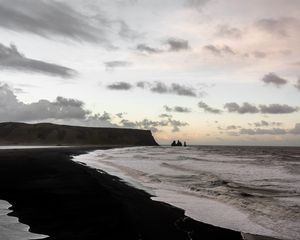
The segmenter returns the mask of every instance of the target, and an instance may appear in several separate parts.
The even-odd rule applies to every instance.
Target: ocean
[[[12,211],[8,209],[12,206],[6,201],[2,200],[0,200],[0,239],[3,240],[15,240],[42,239],[48,237],[48,236],[40,234],[36,234],[29,232],[29,226],[21,223],[19,222],[18,218],[11,216],[7,215],[12,212]]]
[[[255,234],[291,240],[300,239],[300,147],[270,147],[204,146],[176,147],[158,146],[160,147],[144,147],[118,148],[107,150],[98,150],[74,157],[73,160],[84,163],[89,166],[119,177],[128,184],[146,191],[152,195],[154,200],[165,202],[185,210],[186,215],[196,220],[214,225],[239,231],[246,233]]]

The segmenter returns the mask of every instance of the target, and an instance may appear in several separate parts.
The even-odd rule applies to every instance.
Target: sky
[[[299,0],[254,0],[250,1],[236,0],[92,0],[0,0],[0,122],[12,121],[33,123],[42,122],[98,127],[117,127],[149,129],[160,144],[168,144],[177,138],[190,144],[300,146],[300,35]]]

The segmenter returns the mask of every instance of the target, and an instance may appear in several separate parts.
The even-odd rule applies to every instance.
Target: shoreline
[[[20,222],[29,225],[31,232],[51,236],[45,239],[156,239],[233,239],[242,240],[242,233],[199,222],[185,216],[183,210],[162,202],[151,200],[152,196],[142,190],[131,187],[117,177],[72,161],[72,156],[86,153],[93,150],[104,149],[100,147],[73,147],[67,148],[0,150],[0,198],[11,203],[13,212],[9,214],[18,217]],[[273,239],[251,235],[249,239]]]

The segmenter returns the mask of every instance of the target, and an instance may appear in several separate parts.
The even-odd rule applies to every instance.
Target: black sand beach
[[[11,215],[17,216],[21,222],[30,226],[30,231],[51,236],[47,239],[65,240],[70,239],[74,240],[113,239],[227,239],[233,240],[242,238],[240,233],[198,222],[186,217],[181,209],[175,208],[167,204],[150,200],[151,196],[143,191],[128,186],[115,177],[69,160],[71,156],[84,153],[92,148],[56,148],[49,149],[0,150],[0,199],[8,201],[13,205]]]

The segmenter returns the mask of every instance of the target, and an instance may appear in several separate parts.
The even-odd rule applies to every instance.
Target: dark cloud
[[[290,129],[276,128],[243,128],[239,129],[239,131],[232,132],[228,132],[228,134],[233,136],[246,135],[281,135],[292,134],[299,135],[300,133],[300,123],[296,123],[294,128]],[[260,126],[266,125],[265,126],[275,125],[273,124],[267,124],[269,125],[264,124]]]
[[[297,32],[300,26],[299,20],[292,18],[283,17],[283,18],[276,19],[270,18],[265,18],[258,21],[257,21],[255,25],[260,29],[271,34],[283,37],[287,37],[289,34],[290,30],[295,29]]]
[[[138,127],[137,123],[126,119],[122,119],[120,122],[121,126],[127,128],[136,128]]]
[[[267,129],[258,128],[254,129],[246,129],[242,128],[244,129],[240,129],[239,134],[242,135],[284,135],[288,133],[287,130],[279,128]]]
[[[300,78],[299,76],[298,80],[294,86],[300,91]]]
[[[101,116],[101,114],[96,114],[94,115],[98,120],[103,121],[111,121],[112,120],[112,116],[108,113],[105,111],[104,112]]]
[[[180,121],[171,119],[169,119],[169,123],[172,128],[172,132],[176,132],[180,131],[180,127],[188,126],[189,124],[185,122]]]
[[[168,93],[183,96],[196,97],[197,95],[194,89],[193,88],[178,84],[174,83],[170,85],[172,86],[167,86],[167,85],[161,82],[154,82],[156,83],[152,84],[150,89],[153,93],[154,92],[162,94]]]
[[[115,114],[117,117],[122,119],[126,113],[125,112],[122,112]]]
[[[92,114],[91,111],[85,109],[82,101],[75,99],[66,98],[59,96],[54,101],[44,100],[43,99],[29,104],[26,104],[18,100],[12,89],[6,84],[0,84],[0,122],[9,121],[15,121],[34,122],[46,120],[51,122],[75,125],[109,127],[122,127],[146,129],[156,132],[163,127],[171,127],[173,131],[179,131],[180,127],[187,126],[188,123],[172,119],[172,116],[169,116],[165,119],[159,121],[155,121],[148,119],[144,119],[141,121],[137,121],[133,122],[123,118],[123,113],[116,114],[121,120],[119,124],[113,124],[112,122],[113,116],[105,111],[103,114]]]
[[[226,127],[223,127],[219,126],[218,129],[224,131],[228,131],[230,132],[226,132],[231,135],[233,133],[232,130],[236,130],[241,128],[241,126],[235,125],[230,125]],[[224,132],[219,132],[222,133]]]
[[[296,112],[300,109],[297,107],[292,107],[285,104],[281,105],[282,104],[259,105],[259,108],[254,105],[251,104],[246,102],[241,105],[241,106],[238,104],[233,102],[231,103],[227,103],[223,106],[229,111],[227,112],[235,112],[240,114],[251,113],[255,113],[274,114],[284,114]]]
[[[127,61],[122,61],[116,60],[114,61],[108,61],[104,62],[104,64],[107,69],[111,69],[112,70],[119,67],[126,67],[131,65],[131,63]]]
[[[168,90],[172,93],[175,93],[177,95],[193,97],[196,97],[197,95],[194,89],[193,88],[178,84],[174,83],[170,86],[172,87]]]
[[[204,50],[208,51],[217,56],[236,55],[237,54],[233,49],[226,45],[225,45],[222,47],[218,47],[214,45],[207,45],[203,47],[204,49]]]
[[[103,21],[98,21],[97,24],[92,24],[91,18],[77,11],[70,6],[64,3],[56,1],[37,0],[0,0],[0,27],[19,32],[26,32],[49,38],[58,37],[71,39],[77,41],[100,42],[108,42],[105,35],[106,27],[103,23]],[[100,20],[103,20],[103,15]]]
[[[37,102],[26,104],[18,100],[13,91],[8,85],[4,84],[0,84],[0,121],[35,121],[49,119],[86,119],[90,115],[90,111],[84,109],[84,103],[78,100],[74,99],[69,99],[61,97],[57,97],[55,101],[52,102],[47,100],[40,100]]]
[[[162,49],[156,48],[151,47],[145,44],[138,44],[136,48],[138,51],[149,54],[156,54],[164,52]]]
[[[246,102],[241,105],[241,106],[236,103],[232,102],[230,103],[226,103],[224,106],[224,108],[228,110],[228,112],[235,112],[240,114],[251,113],[258,113],[259,111],[259,109],[257,107]]]
[[[168,122],[163,120],[164,121],[155,121],[147,119],[145,119],[139,122],[137,122],[140,127],[140,128],[152,130],[153,132],[157,132],[158,131],[158,127],[163,127],[168,126]]]
[[[190,48],[189,45],[188,41],[183,39],[173,38],[169,38],[166,43],[169,45],[169,51],[174,51],[176,52],[184,50],[188,50]]]
[[[187,40],[175,38],[170,38],[165,41],[165,45],[167,45],[167,47],[159,48],[152,47],[148,45],[143,43],[139,44],[136,46],[136,50],[140,51],[141,52],[149,54],[156,54],[168,52],[174,52],[185,51],[190,49],[189,43]]]
[[[136,85],[139,89],[140,88],[144,89],[151,86],[152,85],[148,82],[142,81],[138,82],[137,81]]]
[[[130,90],[133,86],[130,84],[126,82],[116,82],[118,83],[114,83],[107,86],[108,89],[113,90]]]
[[[288,81],[285,79],[281,78],[274,73],[269,73],[265,75],[262,79],[262,81],[266,83],[267,84],[273,84],[278,87],[282,86],[283,85],[287,84]]]
[[[150,90],[153,92],[163,94],[161,93],[166,93],[168,92],[168,88],[167,85],[161,82],[156,82],[151,86]]]
[[[235,130],[241,128],[241,126],[234,125],[230,125],[226,127],[226,130]]]
[[[171,118],[166,119],[168,120],[155,121],[147,119],[145,119],[141,121],[132,121],[125,119],[124,119],[120,122],[121,126],[121,127],[134,128],[138,128],[152,130],[150,131],[156,132],[160,131],[160,128],[169,126],[172,127],[172,131],[175,132],[180,131],[180,127],[183,127],[188,125],[188,123],[175,120]]]
[[[263,127],[276,126],[280,126],[283,124],[280,122],[269,122],[262,120],[260,122],[256,122],[252,124],[256,127]],[[250,125],[252,125],[251,123]]]
[[[164,108],[167,112],[171,112],[186,113],[190,113],[191,111],[192,110],[186,107],[176,106],[175,106],[172,108],[166,105],[165,104]]]
[[[299,111],[299,107],[295,107],[289,106],[285,104],[272,104],[268,105],[259,105],[260,109],[260,112],[266,114],[284,114],[293,113]]]
[[[219,25],[217,26],[216,35],[220,37],[235,38],[240,38],[242,35],[242,31],[240,29],[233,27],[231,27],[227,25]]]
[[[84,105],[84,103],[82,101],[74,99],[70,99],[59,96],[56,98],[56,102],[54,104],[58,105],[59,106],[69,106],[82,108]]]
[[[205,103],[201,101],[201,102],[198,103],[198,107],[202,109],[206,112],[211,113],[218,114],[222,113],[222,111],[218,109],[213,108],[209,106]]]
[[[189,108],[179,106],[175,106],[173,109],[174,112],[184,113],[188,113],[191,112],[191,109]]]
[[[160,114],[159,117],[162,118],[171,118],[174,117],[170,114]]]
[[[153,82],[147,82],[141,81],[136,83],[136,87],[156,93],[163,94],[172,94],[182,96],[195,97],[200,96],[198,97],[203,97],[206,93],[202,91],[197,95],[196,91],[194,88],[187,86],[175,83],[173,83],[170,85],[168,85],[162,82],[158,81]],[[130,88],[134,87],[130,83],[125,84],[128,85],[132,86]],[[121,82],[124,83],[126,82]]]
[[[28,58],[23,54],[19,52],[16,46],[12,44],[8,47],[0,43],[0,68],[34,73],[38,73],[50,75],[55,76],[59,76],[65,78],[70,78],[76,76],[76,71],[72,69],[59,65],[38,60]]]

